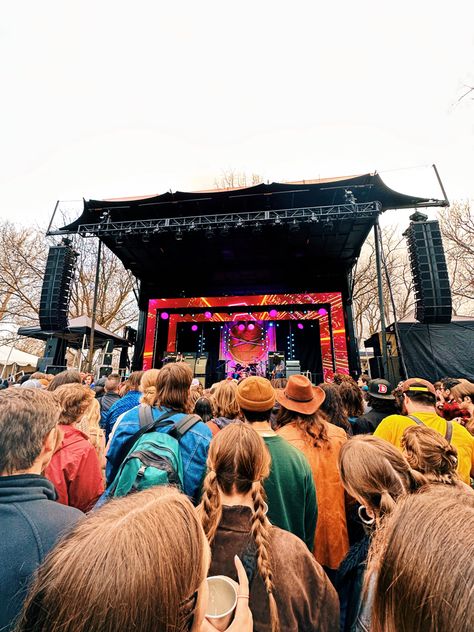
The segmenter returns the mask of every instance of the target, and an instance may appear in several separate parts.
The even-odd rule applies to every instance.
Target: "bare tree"
[[[254,186],[263,182],[263,178],[261,175],[254,173],[248,175],[244,172],[239,172],[234,169],[230,169],[222,172],[220,177],[215,179],[214,184],[217,189],[226,189],[250,186]]]
[[[40,229],[20,228],[8,222],[0,224],[0,335],[4,341],[13,340],[16,336],[16,330],[22,326],[33,326],[38,324],[41,290],[48,251],[50,244]],[[114,332],[118,332],[126,325],[134,322],[136,315],[136,304],[133,292],[133,278],[129,272],[125,270],[119,259],[104,247],[100,268],[99,289],[96,322]],[[73,279],[71,289],[70,318],[86,315],[91,317],[94,290],[96,258],[96,243],[92,240],[83,240],[77,237],[74,244],[79,253],[76,272]],[[25,339],[24,344],[18,345],[26,350],[38,350],[38,345]]]
[[[455,313],[466,315],[474,315],[474,214],[471,209],[469,202],[455,202],[448,208],[443,209],[439,214],[440,225],[446,257],[451,279],[451,286],[453,301],[453,306]]]

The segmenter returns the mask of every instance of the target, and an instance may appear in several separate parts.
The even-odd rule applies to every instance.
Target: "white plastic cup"
[[[237,603],[237,586],[233,580],[226,576],[212,576],[207,578],[209,596],[206,611],[206,616],[218,630],[225,630],[231,622]]]

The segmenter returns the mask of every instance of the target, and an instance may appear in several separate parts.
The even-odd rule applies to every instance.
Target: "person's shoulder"
[[[324,572],[304,542],[298,537],[292,533],[272,525],[271,532],[271,537],[272,555],[285,569],[294,568],[299,572],[306,568],[311,568],[311,572],[324,576]]]
[[[463,426],[459,422],[451,421],[453,428],[453,438],[455,439],[459,438],[465,443],[470,445],[474,450],[474,436]]]
[[[382,420],[378,426],[374,434],[376,434],[388,428],[393,428],[402,425],[410,425],[415,423],[407,417],[402,415],[397,414],[393,414],[389,415]]]
[[[204,439],[209,442],[213,439],[213,434],[209,426],[200,419],[190,430],[193,434],[198,436],[202,439]]]
[[[311,470],[307,459],[303,451],[296,447],[282,436],[276,434],[269,437],[264,437],[265,442],[271,452],[283,454],[285,459],[299,464],[305,468]]]
[[[327,422],[327,430],[328,436],[332,438],[336,438],[343,441],[344,443],[347,439],[347,435],[345,431],[341,428],[336,426],[333,424],[329,422]]]

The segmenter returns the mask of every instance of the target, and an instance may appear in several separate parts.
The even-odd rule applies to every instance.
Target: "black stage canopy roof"
[[[245,188],[191,192],[178,192],[146,197],[108,200],[84,200],[84,210],[79,218],[53,235],[77,233],[83,236],[97,236],[113,251],[141,282],[142,304],[147,298],[160,297],[241,294],[248,292],[305,291],[328,291],[341,289],[378,215],[388,209],[407,209],[432,206],[444,206],[448,202],[402,194],[388,188],[378,174],[365,175],[288,183],[261,184]]]
[[[91,328],[92,323],[90,317],[82,316],[70,320],[69,325],[65,330],[57,331],[44,331],[39,327],[23,327],[18,329],[18,334],[23,336],[46,341],[51,336],[65,340],[68,347],[78,349],[82,348],[85,335],[85,349],[89,346],[90,342]],[[97,324],[95,324],[94,347],[96,349],[102,348],[107,340],[113,340],[115,347],[123,347],[130,346],[130,343],[125,339]]]

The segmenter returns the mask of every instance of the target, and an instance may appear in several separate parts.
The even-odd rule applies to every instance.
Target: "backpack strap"
[[[446,430],[445,438],[449,444],[451,442],[453,431],[453,423],[451,420],[447,420],[446,423],[447,427]]]
[[[147,405],[145,406],[139,406],[139,422],[140,428],[142,428],[155,422],[154,421],[151,406]]]
[[[446,429],[445,438],[449,444],[451,442],[453,431],[453,425],[452,421],[448,420],[446,420]],[[412,415],[407,416],[418,424],[418,425],[423,426],[425,425],[422,421],[413,415]]]
[[[197,415],[191,414],[193,415],[187,415],[174,425],[169,434],[175,438],[179,441],[184,435],[187,432],[199,422],[203,420]]]
[[[413,415],[408,415],[408,419],[409,418],[414,421],[417,425],[421,426],[425,426],[425,424],[418,418]]]

